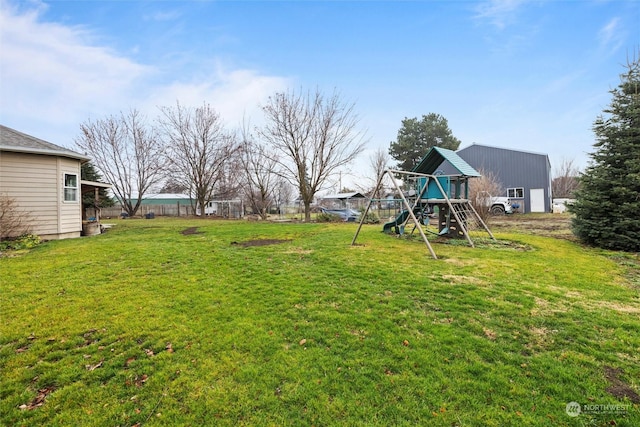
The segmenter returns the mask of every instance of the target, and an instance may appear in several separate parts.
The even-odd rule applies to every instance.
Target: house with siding
[[[28,222],[29,232],[39,235],[42,239],[58,239],[80,237],[83,228],[82,215],[82,185],[87,191],[92,191],[92,182],[81,183],[81,164],[89,160],[86,156],[73,151],[4,126],[0,125],[0,195],[6,196],[14,201],[18,212],[24,213],[24,217]]]
[[[477,144],[473,144],[457,151],[457,154],[475,169],[481,172],[486,171],[493,173],[502,187],[502,194],[493,195],[510,197],[511,202],[520,206],[518,211],[526,213],[537,212],[551,212],[552,206],[551,181],[551,167],[549,157],[545,154],[495,147]],[[452,173],[450,166],[445,164],[440,167],[446,173]]]

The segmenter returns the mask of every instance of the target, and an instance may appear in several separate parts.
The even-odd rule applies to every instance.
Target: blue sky
[[[81,122],[136,107],[155,118],[158,105],[200,105],[206,101],[219,111],[229,127],[237,127],[244,116],[260,124],[260,104],[276,91],[320,88],[327,93],[337,89],[346,101],[353,102],[369,141],[368,148],[354,165],[350,176],[357,181],[367,173],[368,158],[377,147],[387,148],[395,138],[403,117],[419,117],[434,111],[444,116],[463,147],[475,143],[549,154],[554,167],[565,158],[584,168],[593,145],[592,123],[610,101],[609,90],[617,85],[624,61],[640,47],[640,1],[537,1],[515,0],[471,1],[22,1],[0,0],[0,123],[61,145],[72,147]]]

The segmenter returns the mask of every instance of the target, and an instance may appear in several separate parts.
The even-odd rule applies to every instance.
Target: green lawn
[[[433,260],[420,239],[407,240],[381,234],[381,225],[363,227],[357,246],[350,246],[356,224],[283,224],[279,223],[160,219],[115,221],[115,227],[101,236],[44,243],[32,251],[0,259],[0,425],[15,426],[260,425],[326,425],[544,426],[640,425],[640,404],[631,402],[640,394],[640,277],[637,256],[582,247],[564,238],[543,237],[512,229],[497,230],[498,245],[481,239],[476,249],[458,244],[434,243],[439,260]],[[579,402],[588,411],[572,418],[565,412],[568,402]],[[246,246],[247,240],[281,240],[270,245]],[[181,233],[196,226],[198,234]]]

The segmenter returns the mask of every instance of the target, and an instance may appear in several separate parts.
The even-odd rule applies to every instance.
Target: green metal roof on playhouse
[[[432,147],[422,159],[419,164],[412,169],[413,172],[430,175],[433,175],[443,162],[447,161],[460,175],[470,177],[479,177],[481,175],[455,152],[454,151],[438,147]]]

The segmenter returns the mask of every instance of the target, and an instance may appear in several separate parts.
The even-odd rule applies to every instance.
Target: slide
[[[384,224],[383,228],[383,232],[387,233],[391,233],[393,231],[397,234],[401,234],[399,230],[399,225],[403,224],[406,220],[408,216],[408,210],[403,210],[396,218],[395,220]]]
[[[401,234],[405,232],[401,227],[405,222],[409,216],[409,211],[405,209],[392,221],[388,222],[382,227],[382,231],[386,233],[391,233],[392,231],[397,234]],[[424,205],[426,206],[417,206],[413,209],[413,213],[418,219],[418,221],[422,221],[423,216],[427,214],[432,212],[431,207]],[[426,215],[423,219],[427,220]]]
[[[395,232],[395,234],[402,234],[403,232],[400,226],[405,223],[405,222],[409,216],[409,210],[403,210],[396,218],[395,220],[384,224],[383,228],[383,232],[388,233]],[[422,209],[419,205],[414,208],[414,215],[419,215]]]

